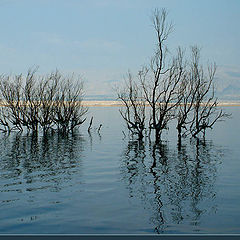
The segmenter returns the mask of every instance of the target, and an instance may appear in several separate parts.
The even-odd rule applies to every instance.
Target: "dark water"
[[[94,114],[94,127],[104,124],[99,134],[94,128],[90,136],[86,131],[88,123],[80,128],[80,132],[66,137],[55,134],[51,136],[32,136],[12,134],[8,136],[0,135],[0,233],[128,233],[138,234],[155,233],[240,233],[240,145],[239,141],[240,127],[240,107],[226,107],[227,111],[233,114],[232,119],[218,124],[215,129],[209,132],[205,142],[186,139],[181,149],[177,148],[176,135],[174,129],[163,136],[162,144],[157,146],[148,141],[138,142],[123,136],[122,129],[126,133],[117,108],[113,107],[90,108],[90,116]]]

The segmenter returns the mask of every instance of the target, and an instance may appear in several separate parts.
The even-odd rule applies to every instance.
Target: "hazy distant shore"
[[[99,101],[82,101],[82,104],[85,106],[90,106],[88,107],[95,106],[103,107],[110,106],[108,107],[115,106],[123,106],[123,103],[120,101],[112,101],[106,100],[103,100]],[[219,101],[218,106],[240,106],[240,102],[220,102]]]
[[[81,102],[83,106],[94,107],[113,107],[120,106],[118,107],[125,105],[120,101],[114,100],[86,100]],[[220,102],[219,101],[218,106],[240,106],[240,102]],[[2,101],[0,101],[0,106],[5,106],[7,105],[6,102]]]

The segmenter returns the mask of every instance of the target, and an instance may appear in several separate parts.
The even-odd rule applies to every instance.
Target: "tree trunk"
[[[155,141],[157,145],[159,143],[161,139],[161,133],[159,129],[155,129]]]

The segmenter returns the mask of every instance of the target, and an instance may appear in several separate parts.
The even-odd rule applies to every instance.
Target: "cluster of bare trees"
[[[45,132],[57,130],[66,133],[72,130],[76,127],[82,124],[85,120],[84,115],[87,113],[88,109],[82,105],[83,91],[83,83],[80,79],[76,79],[74,75],[64,77],[58,70],[48,75],[42,76],[36,76],[36,70],[29,70],[27,75],[23,76],[22,74],[13,76],[0,76],[0,96],[1,100],[0,113],[0,127],[1,131],[8,132],[15,130],[22,131],[25,129],[34,133],[36,133],[41,129]]]
[[[172,24],[167,22],[167,13],[165,9],[159,11],[158,9],[153,12],[152,21],[157,39],[156,50],[150,62],[149,66],[144,66],[138,73],[136,77],[129,73],[126,78],[124,86],[117,89],[118,97],[124,104],[124,107],[119,111],[126,122],[129,130],[140,139],[144,138],[144,133],[148,132],[149,137],[152,129],[155,133],[155,141],[158,143],[161,139],[162,130],[168,129],[168,125],[171,120],[176,119],[179,142],[183,136],[190,135],[196,137],[202,133],[204,137],[206,129],[211,128],[218,121],[230,116],[217,106],[217,98],[215,98],[214,79],[216,68],[216,64],[208,64],[207,69],[200,63],[200,48],[196,46],[191,47],[191,53],[189,58],[187,58],[184,50],[179,47],[175,55],[171,54],[168,50],[166,44],[168,37],[172,30]]]

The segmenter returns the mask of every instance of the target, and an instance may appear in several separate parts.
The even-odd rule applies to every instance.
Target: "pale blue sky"
[[[74,72],[83,75],[86,85],[86,94],[110,94],[111,86],[116,81],[121,81],[123,76],[129,69],[135,73],[143,64],[147,63],[153,52],[155,37],[150,20],[151,12],[156,8],[166,8],[169,12],[168,18],[174,23],[174,31],[169,37],[169,48],[173,49],[180,45],[187,48],[191,45],[197,44],[201,47],[204,60],[215,60],[218,66],[217,78],[220,88],[230,83],[240,87],[240,0],[106,0],[0,0],[0,73],[25,73],[29,67],[39,65],[39,73],[47,73],[57,68],[64,73]]]

